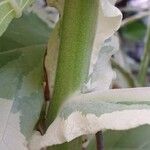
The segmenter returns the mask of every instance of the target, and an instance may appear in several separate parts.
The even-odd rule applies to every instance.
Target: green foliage
[[[104,135],[106,149],[111,150],[119,150],[123,149],[130,150],[149,150],[150,144],[149,140],[148,140],[150,137],[150,127],[147,125],[139,127],[138,128],[132,129],[125,131],[110,131],[110,130],[105,132]]]
[[[49,0],[49,2],[58,8],[61,18],[52,35],[52,38],[49,43],[47,57],[55,59],[53,63],[46,65],[47,70],[54,67],[55,72],[47,72],[48,77],[52,75],[52,86],[55,78],[55,83],[52,94],[52,101],[47,113],[47,127],[52,123],[47,132],[42,138],[47,142],[46,146],[55,144],[59,144],[68,141],[85,134],[94,134],[98,131],[107,129],[118,130],[122,130],[129,129],[128,131],[113,131],[109,130],[104,132],[104,143],[106,150],[135,149],[148,150],[150,146],[149,141],[149,127],[145,126],[139,127],[135,129],[130,129],[134,127],[145,124],[150,124],[149,115],[149,98],[150,100],[149,88],[122,89],[114,90],[109,90],[112,78],[115,76],[110,64],[109,58],[114,54],[111,50],[116,48],[108,45],[102,46],[100,53],[99,64],[94,68],[96,72],[94,78],[90,78],[93,92],[85,93],[81,90],[88,79],[89,67],[92,49],[97,50],[99,45],[94,45],[97,48],[93,48],[93,41],[96,36],[103,42],[105,38],[108,38],[119,27],[121,18],[121,13],[112,6],[112,4],[105,0],[64,0]],[[50,30],[47,25],[40,20],[35,14],[24,14],[21,19],[12,20],[21,16],[24,8],[31,3],[31,0],[0,0],[0,92],[0,119],[1,123],[0,128],[0,149],[5,150],[11,148],[17,150],[28,150],[27,143],[31,136],[35,126],[39,118],[44,99],[43,84],[43,66],[45,51],[48,41]],[[124,37],[132,41],[139,40],[145,35],[146,27],[142,22],[136,21],[124,26],[121,30]],[[77,150],[82,147],[81,138],[68,143],[47,148],[53,150]],[[119,68],[132,87],[136,86],[134,79],[129,73],[123,70],[118,64],[112,63],[117,68]],[[145,75],[149,63],[149,53],[146,51],[147,59],[146,63]],[[95,145],[90,144],[87,150],[93,150]],[[68,101],[64,102],[72,93],[76,93]],[[104,10],[104,6],[116,13],[109,13],[109,10]],[[146,50],[150,48],[147,42]],[[99,30],[96,29],[97,21]],[[99,24],[104,26],[99,28]],[[97,35],[95,31],[99,31]],[[146,75],[142,76],[144,79]],[[56,78],[54,77],[56,72]]]
[[[49,36],[50,30],[47,25],[40,20],[36,15],[31,13],[32,14],[25,14],[19,19],[13,20],[13,21],[10,25],[10,26],[0,39],[0,51],[6,51],[14,49],[19,48],[37,45],[41,45],[46,46]]]
[[[1,105],[6,107],[0,108],[0,112],[8,108],[8,112],[3,116],[0,116],[1,120],[4,116],[7,121],[8,122],[2,122],[2,124],[5,128],[0,134],[0,136],[3,136],[5,141],[1,140],[2,144],[0,145],[0,149],[4,150],[8,147],[12,147],[18,150],[22,149],[23,150],[27,148],[26,141],[31,135],[35,125],[39,117],[42,105],[44,100],[43,91],[43,61],[45,50],[45,43],[47,42],[47,38],[49,34],[49,28],[34,15],[30,14],[31,15],[25,15],[20,19],[14,20],[5,33],[0,39],[0,85],[0,101]],[[11,134],[11,139],[14,139],[14,143],[9,139]],[[39,29],[41,29],[43,33],[39,34]],[[32,28],[36,23],[36,28]]]
[[[105,131],[103,135],[104,137],[104,148],[107,150],[140,150],[149,150],[150,144],[149,139],[150,131],[150,127],[147,125],[145,125],[134,129],[132,129],[125,131],[115,131],[109,130]],[[94,150],[96,149],[94,137],[90,142],[88,147],[87,150]]]
[[[147,73],[150,61],[150,26],[149,24],[147,31],[145,42],[144,53],[142,59],[141,58],[141,63],[139,73],[139,77],[138,75],[139,81],[140,83],[142,83],[140,84],[144,86],[146,83]]]
[[[8,26],[11,21],[15,18],[19,18],[22,14],[22,12],[26,6],[30,4],[33,1],[31,0],[1,0],[0,3],[0,36],[4,33]]]
[[[136,21],[131,23],[130,23],[121,28],[121,32],[123,36],[124,37],[128,39],[128,40],[132,40],[134,41],[143,39],[144,36],[146,32],[146,25],[141,21]]]
[[[11,21],[15,16],[15,14],[11,8],[8,2],[6,1],[0,1],[0,36],[1,36],[8,26]]]

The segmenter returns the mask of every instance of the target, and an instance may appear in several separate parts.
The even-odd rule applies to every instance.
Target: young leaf
[[[115,31],[117,31],[120,26],[122,18],[122,15],[119,9],[114,6],[116,0],[99,0],[99,12],[97,21],[97,25],[96,34],[94,40],[93,47],[93,51],[96,51],[92,54],[92,58],[91,61],[94,62],[95,62],[97,54],[98,54],[101,47],[101,45],[105,40],[113,35]]]
[[[90,74],[88,84],[87,82],[87,87],[91,89],[89,90],[92,90],[97,91],[95,90],[103,91],[109,89],[111,84],[112,78],[113,80],[116,76],[116,73],[112,70],[110,59],[112,55],[116,53],[119,49],[119,44],[118,40],[116,36],[112,36],[112,37],[106,40],[102,46],[98,55],[97,53],[97,59],[95,58],[97,60],[96,63],[90,68],[93,68],[93,72]]]

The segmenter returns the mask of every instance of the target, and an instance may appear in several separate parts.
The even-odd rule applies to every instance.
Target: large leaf
[[[146,125],[133,129],[131,129],[127,131],[113,131],[109,130],[105,132],[104,131],[105,146],[107,150],[122,150],[120,149],[129,150],[149,150],[150,146],[149,137],[150,139],[150,126]],[[93,150],[92,148],[91,150]],[[113,138],[114,137],[116,138]]]
[[[45,26],[45,24],[38,19],[35,15],[31,14],[32,15],[26,15],[19,20],[14,21],[4,35],[0,39],[0,92],[0,122],[1,120],[0,129],[0,149],[5,150],[27,150],[27,141],[31,135],[34,127],[39,117],[44,98],[43,95],[43,61],[45,50],[45,46],[49,32],[49,28]],[[39,28],[44,32],[39,37]],[[36,29],[31,30],[34,25],[36,22]],[[9,45],[9,41],[13,45],[12,49]],[[28,42],[23,41],[28,38]],[[23,23],[26,22],[26,24]]]
[[[138,88],[134,89],[112,90],[101,92],[85,94],[73,97],[66,102],[62,107],[59,112],[58,116],[48,129],[46,135],[43,137],[41,145],[46,146],[56,144],[60,144],[66,141],[70,141],[75,138],[82,135],[89,134],[94,134],[99,131],[108,129],[115,130],[125,130],[146,124],[150,124],[150,118],[149,120],[150,110],[149,102],[150,98],[150,93],[149,95],[150,88]],[[132,101],[136,101],[136,104],[132,103]]]
[[[148,125],[143,125],[145,126],[140,126],[140,127],[124,131],[118,131],[108,130],[104,132],[103,131],[104,141],[104,146],[106,150],[149,150],[150,144],[149,138],[150,136],[150,126]],[[92,139],[89,144],[87,150],[91,150],[96,149],[95,141],[94,139],[96,138],[92,138]]]
[[[94,89],[92,85],[92,90],[95,90],[88,93],[84,94],[79,91],[73,95],[70,96],[66,102],[62,105],[60,109],[57,117],[48,129],[45,135],[41,139],[39,143],[41,147],[58,144],[68,141],[68,142],[79,136],[89,134],[94,134],[101,130],[105,130],[109,129],[114,130],[125,130],[137,127],[146,124],[150,124],[150,118],[149,120],[150,110],[150,88],[140,88],[118,89],[111,89],[113,90],[108,89],[110,85],[113,76],[113,71],[110,65],[110,58],[113,53],[114,55],[114,49],[108,41],[103,46],[100,51],[100,56],[96,66],[98,66],[100,61],[102,66],[92,74],[93,79],[95,84],[96,82],[98,85],[94,84]],[[99,78],[96,77],[99,76]]]

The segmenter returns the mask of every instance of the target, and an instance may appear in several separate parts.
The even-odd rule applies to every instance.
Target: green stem
[[[56,116],[59,108],[69,95],[73,93],[77,90],[80,90],[82,85],[86,80],[88,75],[89,66],[91,54],[93,44],[93,40],[95,35],[96,24],[98,11],[98,1],[100,0],[65,0],[64,9],[62,20],[60,27],[60,43],[58,60],[57,67],[55,84],[54,91],[52,99],[52,102],[48,111],[47,122],[47,126],[49,126]],[[75,149],[79,150],[79,142],[81,148],[81,143],[77,140],[68,144],[64,144],[62,148],[61,144],[60,146],[55,146],[55,149],[64,150],[70,149],[75,150]],[[76,147],[74,143],[78,144]],[[54,146],[52,149],[54,150]]]
[[[116,69],[121,73],[128,83],[129,87],[136,87],[137,86],[137,82],[134,78],[131,74],[129,74],[131,73],[126,70],[115,61],[112,59],[111,60],[112,67]]]
[[[147,71],[149,66],[150,56],[150,26],[148,22],[148,27],[146,39],[145,44],[144,53],[141,63],[138,77],[139,79],[140,84],[144,86],[146,82]],[[149,19],[150,21],[150,16]]]

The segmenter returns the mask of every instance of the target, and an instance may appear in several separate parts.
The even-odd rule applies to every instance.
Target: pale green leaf
[[[86,86],[90,91],[92,90],[97,91],[95,90],[103,91],[109,89],[111,84],[112,80],[116,78],[116,73],[113,71],[110,60],[111,56],[116,53],[119,49],[119,45],[118,38],[116,36],[112,36],[112,37],[108,39],[103,43],[99,52],[99,54],[96,53],[95,55],[98,55],[93,59],[96,59],[96,63],[92,66],[91,64],[91,67],[93,71],[90,75],[89,78],[89,80]]]
[[[149,95],[150,88],[137,88],[133,89],[127,89],[109,90],[102,92],[93,92],[86,94],[82,94],[78,96],[72,96],[62,107],[56,119],[51,125],[47,131],[46,135],[42,139],[41,145],[46,146],[56,144],[60,144],[66,141],[70,141],[79,136],[87,134],[94,134],[99,131],[108,129],[115,130],[125,130],[146,124],[150,124],[150,118],[149,120],[150,110],[149,102],[150,98],[150,93]]]
[[[105,142],[105,146],[107,150],[123,150],[121,149],[128,150],[149,150],[150,146],[149,137],[150,139],[150,127],[149,125],[145,125],[134,129],[132,129],[125,131],[113,131],[109,130],[105,132],[104,133]],[[91,150],[93,150],[92,148]],[[114,137],[116,138],[113,138]]]
[[[32,14],[24,14],[23,17],[19,18],[20,19],[13,20],[12,24],[10,24],[10,26],[0,39],[0,51],[10,51],[10,50],[24,47],[36,45],[41,45],[45,44],[45,47],[48,40],[50,31],[50,30],[47,25],[42,22],[37,16],[31,13]],[[34,29],[33,27],[34,25]]]
[[[31,135],[35,125],[39,117],[44,98],[43,93],[43,61],[45,50],[45,46],[49,32],[49,28],[46,27],[44,23],[39,20],[35,15],[31,14],[32,15],[27,15],[22,18],[15,21],[11,24],[9,28],[6,32],[0,39],[0,41],[4,41],[8,39],[14,45],[14,49],[12,49],[3,42],[0,43],[1,47],[0,48],[0,122],[1,120],[0,129],[0,149],[5,150],[28,150],[27,143]],[[31,28],[36,21],[36,32],[31,30],[31,32],[24,32],[25,29]],[[22,42],[16,39],[20,37],[22,40],[28,36],[29,40],[28,42],[33,44],[28,45],[28,43]],[[42,27],[46,31],[42,34],[45,36],[38,36],[38,29]],[[22,22],[27,21],[28,26]],[[34,42],[36,37],[37,43]],[[34,38],[30,38],[31,34]],[[9,32],[13,30],[14,28],[13,32]]]

